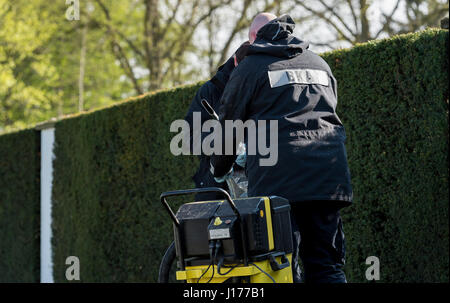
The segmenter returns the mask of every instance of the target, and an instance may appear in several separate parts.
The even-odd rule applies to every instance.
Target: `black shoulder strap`
[[[224,90],[225,86],[215,75],[210,81],[219,89],[222,91]]]

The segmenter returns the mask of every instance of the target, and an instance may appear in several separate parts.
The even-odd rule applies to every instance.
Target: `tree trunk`
[[[369,41],[371,37],[370,34],[370,30],[369,21],[367,15],[367,11],[370,5],[367,0],[360,0],[360,14],[361,28],[361,32],[357,40],[357,42],[365,42]]]
[[[87,23],[83,26],[82,30],[81,45],[80,57],[79,78],[78,84],[79,88],[78,99],[78,111],[81,112],[84,110],[84,77],[85,73],[86,57],[86,43],[88,27]]]

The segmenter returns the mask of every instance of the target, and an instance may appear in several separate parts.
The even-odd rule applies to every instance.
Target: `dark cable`
[[[223,264],[224,262],[224,257],[222,254],[221,258],[218,263],[218,274],[221,275],[226,275],[230,273],[234,268],[238,267],[238,264],[235,265],[230,267]],[[220,270],[222,267],[226,268],[230,268],[227,272],[223,273],[220,272]]]
[[[221,246],[220,244],[219,246],[220,240],[216,240],[215,244],[215,248],[214,257],[212,261],[213,270],[211,278],[205,283],[210,283],[214,276],[215,270],[214,271],[214,266],[217,256],[219,249]]]
[[[196,283],[200,283],[199,282],[201,279],[206,273],[207,272],[208,272],[212,264],[213,263],[210,263],[205,272],[202,273],[202,274],[198,279]]]
[[[215,271],[214,268],[214,262],[209,265],[211,266],[212,264],[212,274],[210,278],[206,283],[210,283],[214,276]]]
[[[253,263],[249,263],[254,266],[258,269],[263,273],[269,277],[272,281],[273,283],[277,283],[276,282],[271,275],[266,272],[260,268],[260,267]]]
[[[220,267],[218,267],[218,271],[219,275],[226,275],[228,274],[237,267],[238,267],[237,263],[236,265],[229,267],[230,266],[221,265],[221,267],[228,268],[230,268],[227,272],[223,273],[220,272]]]
[[[208,272],[211,266],[213,266],[213,272],[212,277],[214,274],[214,263],[213,256],[214,252],[215,244],[216,241],[211,241],[209,245],[209,249],[210,259],[211,262],[207,268],[205,272],[203,272],[201,276],[198,278],[197,283],[199,283],[199,282],[204,275]],[[209,279],[207,283],[209,283],[210,282],[212,278]]]

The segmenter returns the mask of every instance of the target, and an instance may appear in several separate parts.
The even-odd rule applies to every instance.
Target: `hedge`
[[[347,130],[347,149],[354,190],[354,204],[342,211],[347,244],[347,263],[345,268],[348,280],[352,282],[365,282],[366,259],[369,255],[380,258],[381,282],[448,282],[449,255],[448,182],[448,30],[430,29],[422,32],[397,36],[323,54],[338,81],[338,113]],[[79,256],[82,282],[156,282],[159,264],[165,249],[173,238],[170,220],[159,201],[159,194],[164,191],[194,187],[191,178],[197,164],[195,157],[173,156],[168,148],[174,133],[169,132],[170,122],[183,117],[191,100],[201,83],[141,96],[104,109],[67,118],[56,123],[53,198],[53,237],[55,282],[65,282],[65,259],[69,256]],[[4,146],[5,139],[1,138],[0,146]],[[8,155],[8,159],[15,159],[16,155]],[[0,193],[6,191],[1,184]],[[0,214],[0,226],[4,217]]]
[[[347,274],[350,281],[364,281],[366,267],[365,259],[372,254],[380,259],[381,282],[449,282],[449,225],[448,208],[449,204],[448,135],[448,31],[431,29],[423,32],[399,36],[386,40],[376,41],[357,46],[349,50],[342,50],[324,54],[338,81],[338,114],[342,119],[348,135],[347,147],[356,204],[344,211],[344,224],[348,245],[348,255]]]
[[[192,187],[191,176],[196,164],[195,157],[173,157],[170,151],[169,143],[173,134],[169,132],[170,123],[175,119],[182,119],[187,106],[199,86],[195,85],[149,95],[102,110],[62,121],[56,124],[55,135],[55,150],[53,195],[54,271],[55,281],[65,282],[66,256],[78,256],[80,261],[81,281],[109,282],[154,282],[157,278],[159,265],[164,251],[172,240],[171,222],[159,200],[159,195],[166,190]]]
[[[39,267],[40,261],[39,254],[40,198],[39,171],[40,167],[39,154],[40,148],[39,133],[31,129],[0,136],[0,282],[39,282]]]

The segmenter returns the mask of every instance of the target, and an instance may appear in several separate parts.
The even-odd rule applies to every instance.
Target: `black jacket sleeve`
[[[252,74],[251,67],[248,65],[247,60],[243,60],[233,71],[225,88],[220,102],[219,115],[222,132],[222,155],[214,155],[211,159],[211,163],[214,169],[214,177],[221,177],[229,172],[237,156],[236,153],[236,137],[235,133],[231,134],[225,132],[225,120],[233,121],[240,120],[245,122],[247,114],[246,109],[256,90],[257,86],[256,76]],[[234,153],[231,155],[225,155],[225,146],[233,143],[233,149]]]

